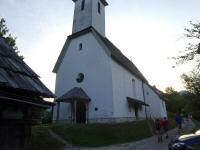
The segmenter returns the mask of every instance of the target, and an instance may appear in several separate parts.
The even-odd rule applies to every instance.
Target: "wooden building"
[[[29,145],[29,141],[31,133],[31,126],[38,121],[40,117],[39,110],[44,109],[51,107],[54,104],[43,100],[43,98],[51,98],[55,95],[39,80],[39,76],[15,53],[11,46],[8,45],[3,37],[0,37],[0,150],[27,150]]]

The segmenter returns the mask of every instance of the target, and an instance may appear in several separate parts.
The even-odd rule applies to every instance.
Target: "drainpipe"
[[[142,80],[142,85],[143,93],[144,103],[146,104],[146,100],[144,87],[144,82]],[[146,107],[147,107],[145,104],[145,111],[146,119],[148,119],[147,115],[147,111]]]

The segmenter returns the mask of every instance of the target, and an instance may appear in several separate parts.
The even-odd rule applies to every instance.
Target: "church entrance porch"
[[[56,99],[57,103],[57,121],[60,121],[60,116],[59,118],[60,112],[60,102],[70,103],[71,109],[71,123],[84,123],[82,124],[88,123],[88,111],[90,99],[88,95],[80,88],[75,87],[62,96],[60,98]]]

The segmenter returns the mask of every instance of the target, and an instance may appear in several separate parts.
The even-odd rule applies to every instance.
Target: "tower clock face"
[[[77,76],[76,81],[79,83],[83,82],[84,78],[84,74],[83,73],[79,73]]]

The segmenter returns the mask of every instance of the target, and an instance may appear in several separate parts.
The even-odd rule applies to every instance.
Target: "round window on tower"
[[[84,78],[84,74],[83,73],[79,73],[77,76],[76,81],[79,83],[83,82]]]

